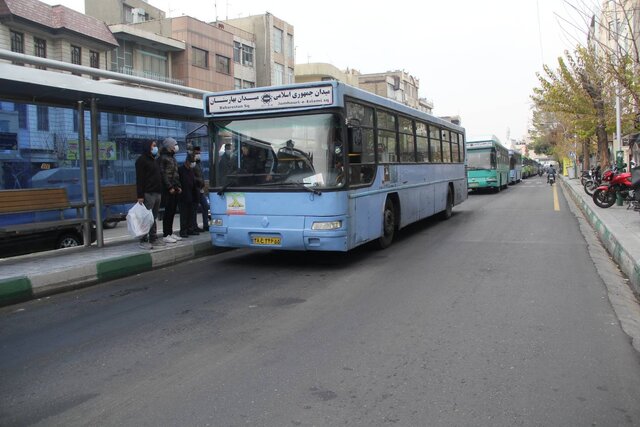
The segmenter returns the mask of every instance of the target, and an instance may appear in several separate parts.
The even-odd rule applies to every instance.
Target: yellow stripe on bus
[[[560,211],[559,202],[557,191],[557,183],[552,186],[553,190],[554,206],[554,211]]]

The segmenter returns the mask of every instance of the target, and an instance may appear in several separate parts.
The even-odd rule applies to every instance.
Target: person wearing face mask
[[[224,153],[220,157],[216,173],[217,173],[217,185],[222,186],[226,185],[229,181],[228,175],[234,171],[234,163],[232,153],[232,144],[227,142],[224,146]]]
[[[195,177],[195,181],[198,193],[192,218],[192,228],[200,232],[209,231],[208,217],[209,207],[209,202],[205,193],[205,184],[204,173],[201,166],[201,148],[198,146],[193,146],[193,153],[195,160],[195,167],[193,168]],[[197,211],[198,205],[200,206],[202,215],[202,228],[199,228],[197,224]]]
[[[196,178],[194,172],[195,164],[195,158],[192,154],[188,154],[183,165],[179,166],[179,176],[181,184],[182,192],[179,197],[180,219],[180,237],[185,238],[191,235],[198,235],[199,233],[193,226],[192,219],[194,210],[197,206],[199,193],[196,183]]]
[[[178,169],[178,164],[175,155],[179,148],[177,142],[174,138],[168,137],[163,140],[160,152],[160,170],[162,178],[163,189],[162,198],[162,205],[164,206],[163,223],[163,240],[167,243],[175,243],[183,238],[173,233],[173,223],[178,203],[178,197],[182,191]]]
[[[140,238],[140,247],[144,249],[151,249],[155,246],[164,246],[167,244],[163,240],[157,238],[157,229],[156,222],[161,201],[161,194],[163,190],[161,173],[159,164],[156,158],[158,154],[158,149],[156,141],[145,141],[143,144],[143,152],[135,162],[136,176],[137,202],[153,212],[154,222],[148,234]]]

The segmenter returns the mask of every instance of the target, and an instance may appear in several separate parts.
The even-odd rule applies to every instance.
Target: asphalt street
[[[394,245],[383,252],[367,246],[346,254],[233,251],[89,288],[0,309],[0,425],[253,426],[483,426],[640,425],[640,358],[621,328],[596,267],[588,245],[564,195],[544,183],[544,178],[532,178],[497,194],[472,194],[446,222],[430,219],[403,230]]]

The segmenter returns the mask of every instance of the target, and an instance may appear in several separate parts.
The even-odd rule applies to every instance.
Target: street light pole
[[[623,156],[621,140],[621,116],[620,93],[620,87],[619,82],[616,81],[615,94],[616,124],[616,137],[612,148],[615,156],[616,165],[619,171],[622,171],[623,165]],[[617,61],[616,61],[619,66],[621,53],[619,35],[619,27],[617,9],[618,4],[614,1],[614,7],[615,35],[616,45],[618,56]],[[624,204],[621,196],[618,192],[616,200],[616,205],[621,206]]]

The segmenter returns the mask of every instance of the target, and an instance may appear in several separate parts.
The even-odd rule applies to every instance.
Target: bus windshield
[[[493,150],[486,149],[488,150],[468,150],[467,155],[467,164],[469,170],[495,169],[495,155]]]
[[[325,114],[216,121],[214,135],[216,159],[216,167],[215,182],[218,187],[286,188],[319,189],[340,187],[344,185],[344,151],[341,139],[340,121],[338,114]]]

